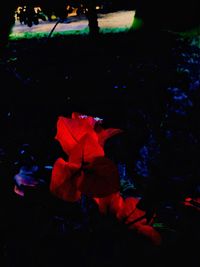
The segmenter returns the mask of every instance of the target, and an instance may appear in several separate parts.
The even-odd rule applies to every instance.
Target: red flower
[[[66,162],[62,159],[58,159],[53,166],[50,190],[56,196],[66,201],[75,201],[79,199],[82,192],[92,197],[104,197],[119,190],[119,177],[117,168],[112,161],[105,157],[103,147],[106,140],[116,134],[123,132],[119,129],[107,129],[105,130],[99,125],[102,120],[95,118],[79,114],[74,112],[71,119],[59,117],[57,123],[57,129],[56,138],[60,143],[64,151],[69,157],[69,161]]]
[[[148,239],[155,245],[160,245],[161,241],[161,237],[160,235],[154,228],[151,224],[147,224],[146,213],[146,212],[137,208],[137,203],[138,203],[140,199],[138,198],[133,197],[129,197],[125,199],[121,196],[119,192],[118,192],[104,198],[94,198],[99,207],[99,210],[101,214],[106,215],[110,214],[111,215],[123,223],[127,226],[129,230],[131,230],[135,231]]]
[[[71,119],[60,117],[58,118],[57,127],[57,133],[55,138],[59,141],[63,149],[68,156],[68,163],[61,158],[57,159],[53,167],[52,173],[52,177],[50,185],[50,191],[59,198],[60,198],[66,201],[76,201],[80,199],[82,193],[94,198],[99,207],[99,211],[104,215],[111,214],[119,220],[125,222],[126,226],[131,230],[133,229],[143,235],[148,237],[156,245],[160,244],[161,239],[159,234],[151,225],[147,224],[146,213],[143,211],[137,208],[138,198],[131,197],[124,199],[120,194],[119,190],[120,186],[119,181],[119,176],[117,168],[111,160],[105,157],[103,148],[107,139],[117,134],[123,132],[119,129],[104,129],[100,124],[102,121],[96,118],[79,114],[74,112]]]
[[[145,224],[138,224],[136,227],[136,225],[132,228],[135,230],[140,234],[144,236],[149,240],[156,246],[162,245],[161,244],[162,240],[161,236],[159,232],[155,230],[153,226]]]
[[[118,170],[114,163],[109,159],[105,157],[95,157],[94,160],[82,167],[84,174],[80,180],[79,178],[78,188],[81,192],[91,197],[104,197],[119,191],[119,185],[120,187]]]
[[[120,194],[120,192],[115,192],[117,193],[110,194],[109,196],[102,198],[94,198],[95,201],[98,205],[100,213],[104,215],[111,215],[116,218],[120,220],[124,217],[124,213],[123,215],[124,209],[124,200]]]
[[[94,140],[93,141],[93,145],[96,141],[96,144],[99,144],[103,149],[103,146],[106,140],[114,135],[115,135],[122,132],[122,130],[118,129],[111,128],[104,130],[99,124],[103,121],[102,120],[88,116],[82,115],[78,113],[74,112],[71,119],[60,116],[58,119],[57,124],[57,133],[55,138],[59,141],[65,153],[69,155],[74,147],[80,142],[81,138],[87,134],[90,138],[90,141]],[[95,150],[94,148],[93,153]]]
[[[50,185],[50,191],[57,197],[67,201],[78,201],[81,195],[81,192],[77,190],[77,184],[76,186],[77,180],[83,174],[80,170],[78,165],[69,162],[65,162],[62,158],[58,158],[53,167],[52,173],[52,177]]]

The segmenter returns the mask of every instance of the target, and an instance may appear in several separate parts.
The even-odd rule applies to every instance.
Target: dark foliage
[[[0,190],[2,219],[1,224],[1,257],[6,266],[66,266],[69,262],[75,266],[132,266],[135,262],[143,266],[148,262],[160,267],[184,263],[192,265],[198,260],[199,226],[199,211],[194,207],[183,207],[182,202],[186,196],[199,197],[199,146],[200,142],[199,111],[200,90],[199,85],[199,48],[182,39],[178,35],[163,31],[148,31],[101,35],[96,39],[85,36],[58,37],[50,39],[35,39],[10,42],[4,51],[0,66],[1,90],[0,121],[1,125],[0,160],[1,183]],[[51,165],[62,152],[54,139],[56,128],[56,120],[59,115],[69,116],[73,110],[89,115],[102,117],[106,126],[124,129],[124,133],[106,144],[106,153],[117,163],[125,163],[129,177],[137,188],[130,193],[142,196],[140,207],[148,212],[150,218],[155,210],[157,214],[155,225],[164,239],[161,247],[155,248],[145,239],[133,231],[132,235],[112,218],[105,218],[100,216],[95,205],[92,201],[83,198],[81,203],[64,203],[50,195],[48,190],[50,171],[43,167]],[[40,168],[38,174],[45,181],[38,191],[27,190],[26,197],[22,199],[13,193],[14,176],[25,159],[19,155],[23,144],[30,144],[31,150]],[[5,47],[8,30],[6,30],[4,46]],[[10,25],[5,16],[5,24]]]

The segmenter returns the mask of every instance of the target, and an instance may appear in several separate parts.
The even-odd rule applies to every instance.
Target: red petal
[[[72,112],[72,114],[71,118],[74,119],[79,119],[79,117],[83,114],[76,112]]]
[[[135,208],[132,213],[131,212],[126,220],[126,224],[130,225],[130,227],[132,226],[134,227],[138,225],[139,224],[146,224],[147,222],[147,220],[145,216],[146,214],[146,212],[137,208]]]
[[[94,198],[95,201],[99,207],[100,214],[101,213],[105,215],[109,213],[110,214],[114,215],[117,219],[121,220],[123,218],[123,214],[124,200],[120,194],[120,192],[116,192],[118,193],[114,193],[106,197],[102,198]]]
[[[81,180],[79,185],[78,188],[81,192],[92,197],[104,197],[116,192],[118,192],[120,187],[118,170],[114,163],[110,160],[104,157],[99,157],[94,159],[91,163],[84,167],[84,175]]]
[[[98,138],[94,130],[93,129],[93,124],[92,126],[90,122],[89,124],[89,120],[88,118],[92,118],[90,119],[93,120],[92,116],[87,118],[82,119],[81,118],[73,119],[69,119],[65,118],[66,120],[67,125],[69,130],[72,134],[72,135],[75,139],[75,140],[79,141],[84,135],[88,133],[89,134],[93,136],[97,141],[98,139]]]
[[[110,201],[110,212],[115,215],[118,219],[122,219],[123,215],[124,205],[124,200],[122,196],[121,196],[119,192],[117,193],[112,194],[112,197]]]
[[[93,137],[87,134],[83,136],[77,145],[76,144],[72,150],[71,150],[69,158],[69,162],[70,162],[81,165],[84,161],[84,163],[93,161],[95,157],[100,157],[104,156],[104,151],[102,147],[98,144],[96,140],[93,139]]]
[[[70,152],[77,143],[77,142],[74,138],[70,130],[69,131],[68,123],[68,119],[67,119],[63,117],[59,117],[57,123],[57,133],[55,137],[55,139],[59,141],[62,147],[66,154],[69,154]]]
[[[63,117],[59,117],[57,124],[57,133],[55,138],[59,141],[65,153],[70,154],[75,145],[76,145],[85,134],[90,134],[93,138],[94,139],[98,140],[98,138],[96,134],[92,128],[88,123],[83,120],[77,119],[78,120],[65,118]]]
[[[135,197],[127,197],[124,201],[124,214],[126,217],[131,215],[135,211],[137,203],[138,203],[140,199]]]
[[[82,162],[83,164],[84,152],[85,140],[86,136],[83,136],[80,141],[81,142],[77,143],[71,151],[69,157],[69,162],[75,164],[81,168]]]
[[[138,226],[134,229],[137,229],[137,232],[148,238],[154,245],[158,246],[160,245],[162,240],[161,237],[160,233],[157,232],[152,226],[148,225],[136,225]]]
[[[92,162],[95,158],[99,157],[103,157],[104,155],[105,154],[103,149],[95,139],[91,135],[87,134],[85,137],[84,149],[83,156],[83,161],[86,162]]]
[[[73,202],[79,200],[81,195],[76,186],[76,182],[78,177],[78,170],[79,170],[77,166],[64,161],[62,158],[58,158],[53,167],[51,181],[50,186],[50,190],[52,194],[63,200]],[[76,173],[77,171],[77,175],[75,175]]]
[[[98,126],[96,129],[96,130],[98,137],[99,144],[103,147],[107,139],[110,138],[115,135],[118,134],[122,133],[123,131],[120,129],[109,128],[104,130],[101,126]]]
[[[72,119],[78,119],[83,120],[91,126],[92,126],[93,129],[94,127],[97,122],[94,117],[84,115],[77,112],[73,112],[72,115]]]

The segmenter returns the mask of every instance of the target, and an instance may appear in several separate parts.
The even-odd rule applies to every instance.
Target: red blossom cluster
[[[118,192],[120,187],[118,170],[114,163],[104,155],[104,144],[107,139],[114,135],[122,132],[122,130],[110,128],[105,130],[101,126],[100,121],[92,117],[82,115],[76,112],[72,113],[72,118],[59,117],[57,123],[57,133],[55,138],[59,141],[64,151],[68,156],[68,162],[61,158],[58,158],[53,166],[52,175],[50,186],[50,191],[58,197],[66,201],[76,201],[80,199],[82,193],[83,193],[92,197],[105,197],[115,192]]]
[[[149,223],[147,225],[146,212],[137,208],[137,203],[139,202],[139,198],[131,197],[124,199],[120,193],[120,181],[117,166],[109,159],[105,156],[104,145],[107,139],[123,131],[120,129],[113,129],[115,128],[103,129],[101,124],[102,120],[87,116],[74,112],[71,118],[59,117],[57,123],[57,131],[55,139],[59,141],[64,151],[68,156],[68,161],[65,161],[62,157],[57,159],[53,167],[50,187],[50,191],[57,197],[65,201],[74,202],[80,200],[82,193],[94,199],[98,206],[101,214],[111,214],[117,219],[124,222],[129,229],[133,229],[151,239],[154,244],[159,245],[161,241],[160,235]]]

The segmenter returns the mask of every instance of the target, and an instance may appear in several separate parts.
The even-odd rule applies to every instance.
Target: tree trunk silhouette
[[[96,7],[96,1],[94,0],[85,0],[85,3],[88,10],[87,12],[88,24],[89,28],[89,32],[91,36],[95,36],[99,34],[99,29],[97,16]]]
[[[12,4],[7,4],[2,7],[1,6],[0,13],[0,57],[2,54],[4,49],[8,43],[9,35],[13,26],[15,21],[14,20],[15,4],[11,3]]]

